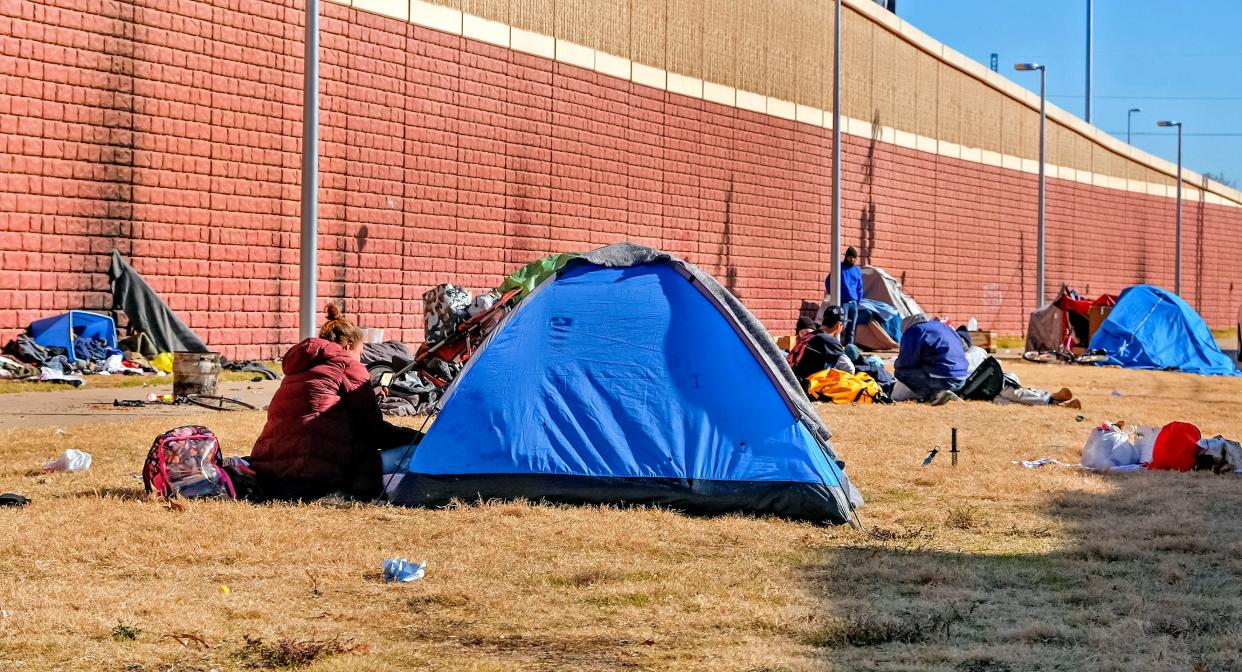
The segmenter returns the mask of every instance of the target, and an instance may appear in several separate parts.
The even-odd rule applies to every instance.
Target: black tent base
[[[647,478],[597,477],[535,474],[435,475],[408,473],[402,476],[390,498],[391,503],[406,506],[439,507],[456,500],[464,502],[525,499],[530,501],[577,505],[654,506],[696,515],[708,516],[735,513],[766,515],[824,524],[843,524],[834,495],[825,484],[776,481],[730,481]]]

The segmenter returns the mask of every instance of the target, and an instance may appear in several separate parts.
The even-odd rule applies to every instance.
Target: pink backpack
[[[175,428],[162,434],[155,439],[149,451],[143,470],[144,485],[148,493],[156,493],[164,499],[176,497],[191,498],[208,498],[225,497],[236,500],[236,492],[231,479],[224,467],[224,462],[218,439],[208,428],[191,425]]]

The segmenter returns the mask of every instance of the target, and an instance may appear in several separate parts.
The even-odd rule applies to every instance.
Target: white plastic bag
[[[1138,454],[1138,462],[1145,465],[1152,463],[1153,455],[1154,445],[1162,427],[1142,425],[1135,426],[1136,435],[1134,441],[1134,447]]]
[[[75,449],[67,449],[61,456],[56,459],[45,464],[42,468],[46,471],[65,472],[72,472],[85,471],[90,467],[92,460],[91,454]]]
[[[1128,435],[1115,425],[1106,423],[1092,430],[1083,449],[1082,458],[1082,466],[1089,469],[1107,469],[1138,464],[1138,454]]]

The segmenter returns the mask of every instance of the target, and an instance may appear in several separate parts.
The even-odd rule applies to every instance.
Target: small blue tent
[[[623,242],[572,259],[525,298],[492,334],[440,402],[441,412],[407,463],[388,484],[389,499],[395,504],[433,506],[459,500],[524,498],[564,503],[658,505],[698,514],[750,512],[823,522],[846,523],[861,499],[847,479],[828,441],[829,435],[769,336],[753,316],[710,276],[680,260],[649,248]]]
[[[1235,368],[1229,357],[1222,352],[1204,321],[1189,305],[1174,293],[1149,285],[1138,285],[1127,289],[1121,294],[1116,305],[1094,335],[1090,344],[1091,349],[1105,351],[1109,357],[1108,363],[1136,369],[1171,370],[1208,375],[1237,375]]]

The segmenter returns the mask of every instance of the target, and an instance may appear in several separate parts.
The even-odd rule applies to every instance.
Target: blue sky
[[[1242,187],[1242,38],[1242,0],[1095,0],[1093,124],[1125,140],[1127,110],[1136,106],[1144,111],[1133,114],[1133,145],[1171,161],[1176,161],[1176,135],[1154,126],[1158,118],[1184,121],[1184,164],[1190,171],[1220,173]],[[999,72],[1038,93],[1038,73],[1014,72],[1015,62],[1047,63],[1049,101],[1082,118],[1084,109],[1086,0],[898,0],[898,15],[927,34],[986,66],[993,51],[999,54]]]

